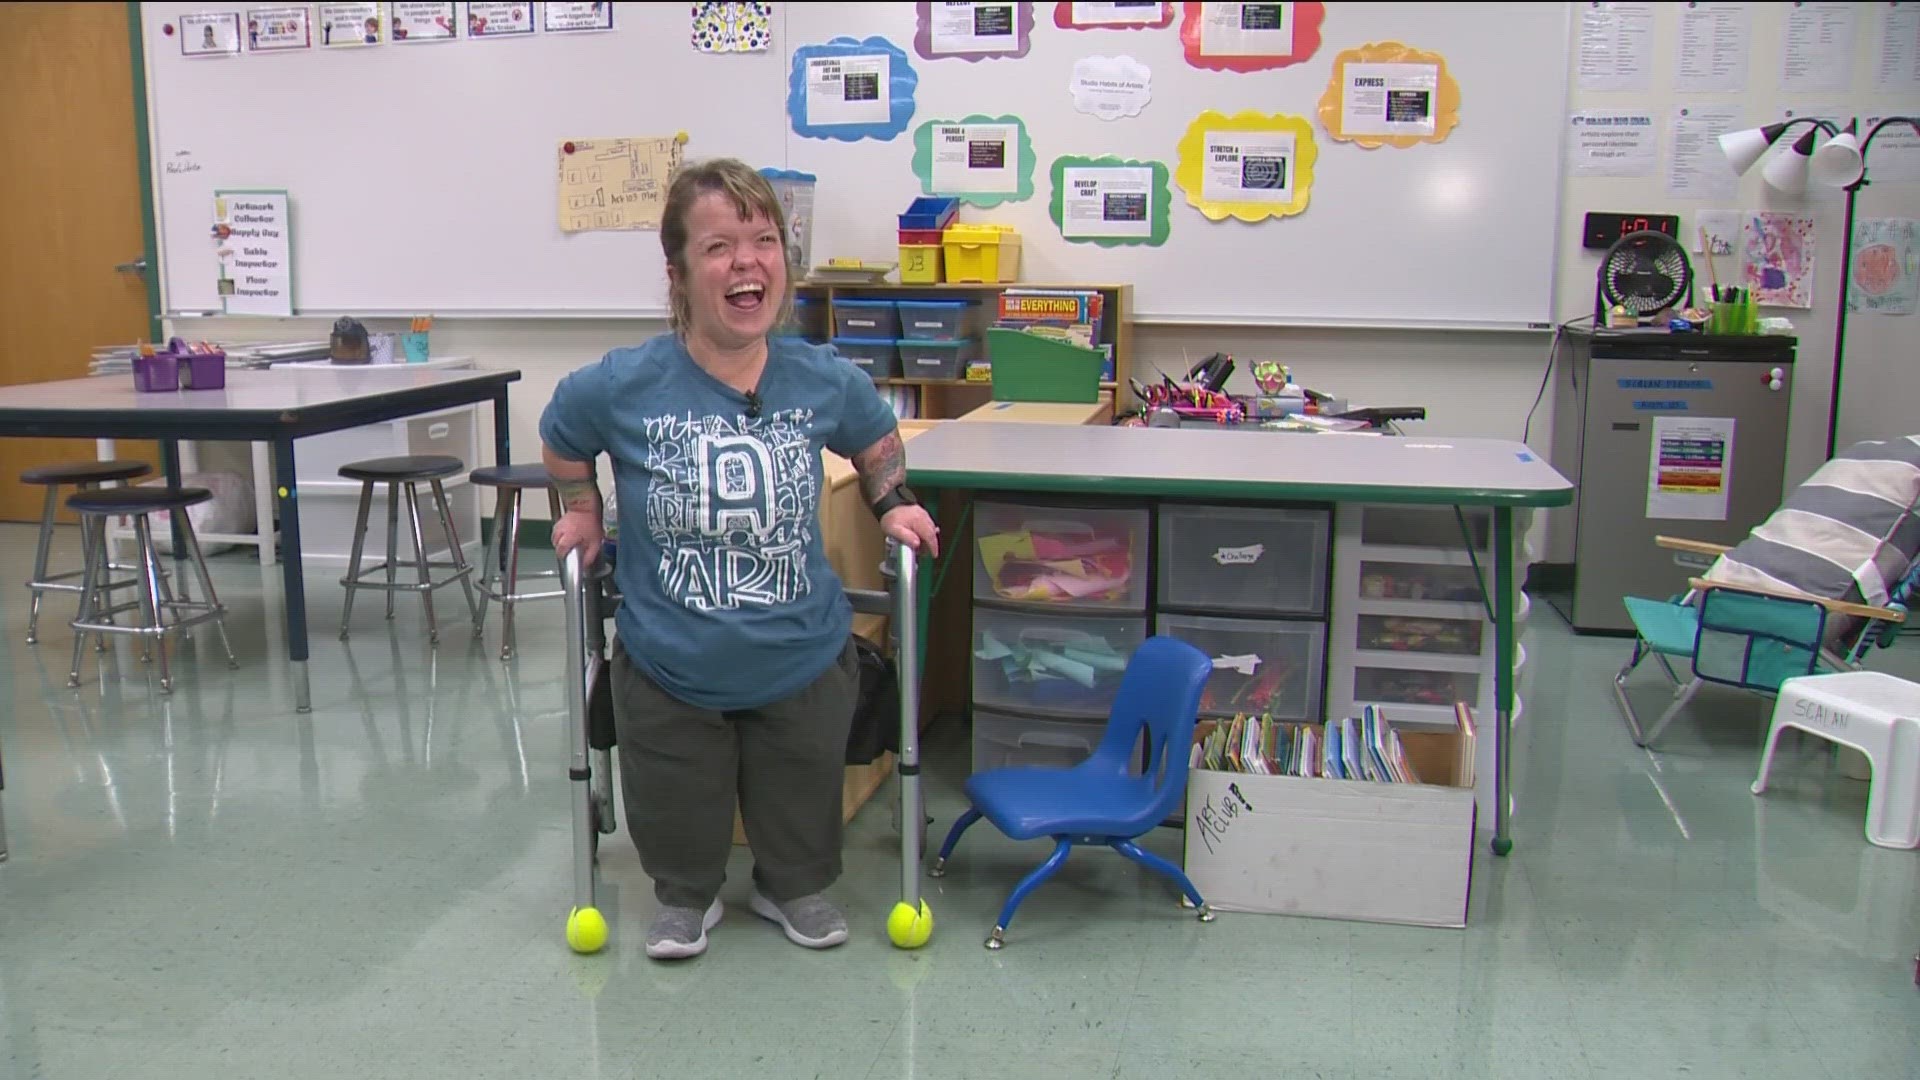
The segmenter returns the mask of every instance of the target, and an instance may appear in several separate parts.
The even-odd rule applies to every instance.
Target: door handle
[[[118,272],[131,272],[144,273],[150,268],[146,256],[142,255],[129,262],[117,264],[114,269]]]

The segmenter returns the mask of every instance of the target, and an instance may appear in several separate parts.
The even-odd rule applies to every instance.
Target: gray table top
[[[125,373],[0,387],[0,413],[16,410],[176,412],[181,411],[230,412],[285,412],[310,407],[386,397],[402,392],[471,383],[487,384],[516,373],[480,370],[406,370],[407,365],[383,365],[377,368],[361,367],[244,369],[227,371],[224,389],[151,392],[136,391],[131,373]]]
[[[908,482],[917,487],[1239,499],[1540,506],[1566,505],[1572,501],[1573,485],[1523,443],[1483,438],[1395,437],[1360,434],[1274,434],[1265,439],[1225,430],[981,423],[939,424],[907,443]]]

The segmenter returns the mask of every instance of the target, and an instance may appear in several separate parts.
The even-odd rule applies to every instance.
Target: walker
[[[574,900],[566,922],[566,941],[576,953],[591,954],[604,947],[609,929],[595,902],[598,836],[615,830],[611,731],[596,734],[590,731],[588,700],[607,665],[605,623],[618,603],[610,594],[611,567],[604,560],[585,573],[577,549],[564,558],[561,570],[566,612],[567,656],[571,671],[566,683],[570,761],[568,777],[573,787],[573,848]],[[900,800],[894,821],[901,837],[901,896],[887,919],[888,938],[899,948],[916,948],[926,943],[932,929],[932,915],[921,894],[920,873],[926,820],[919,771],[919,670],[921,662],[917,605],[917,552],[898,544],[890,546],[896,559],[889,591],[847,590],[848,599],[857,612],[890,615],[895,661],[899,668],[900,750],[896,761]]]

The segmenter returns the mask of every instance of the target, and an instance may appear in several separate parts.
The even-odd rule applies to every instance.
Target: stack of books
[[[1323,724],[1280,722],[1267,717],[1237,715],[1229,722],[1215,723],[1195,745],[1191,766],[1215,771],[1259,775],[1348,780],[1398,784],[1419,784],[1423,782],[1410,764],[1397,733],[1379,708],[1367,705],[1359,717],[1330,719]],[[1463,759],[1471,763],[1472,720],[1464,705],[1459,707],[1461,731],[1469,744]],[[1469,774],[1460,782],[1470,787],[1473,779]]]
[[[995,326],[1018,330],[1102,351],[1104,358],[1101,379],[1109,382],[1114,380],[1113,343],[1101,340],[1105,298],[1098,290],[1076,289],[1047,289],[1014,287],[1002,291],[998,297]],[[983,358],[969,366],[966,377],[974,382],[990,380],[990,363]]]

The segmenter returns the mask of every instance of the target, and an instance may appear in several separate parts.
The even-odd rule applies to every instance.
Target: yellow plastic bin
[[[1016,281],[1020,271],[1021,236],[1013,226],[990,224],[955,224],[947,227],[943,235],[946,279],[950,282],[983,283],[1003,283]]]
[[[937,284],[945,280],[943,274],[942,248],[939,244],[926,245],[901,243],[899,249],[900,281],[904,284]]]

